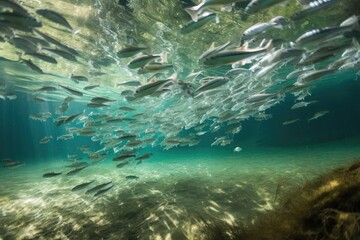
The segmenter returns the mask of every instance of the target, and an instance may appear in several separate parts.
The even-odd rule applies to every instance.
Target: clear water
[[[247,1],[237,3],[231,12],[215,10],[221,22],[214,21],[189,34],[181,34],[180,29],[191,19],[183,9],[194,5],[191,1],[134,0],[124,1],[86,0],[70,1],[28,1],[21,3],[24,8],[43,22],[41,31],[79,52],[78,61],[74,62],[52,55],[59,63],[52,64],[22,54],[22,50],[8,42],[19,34],[39,36],[13,29],[15,36],[0,27],[0,36],[5,39],[0,44],[0,159],[4,168],[0,168],[0,239],[203,239],[201,219],[211,222],[221,221],[230,225],[247,224],[268,213],[278,204],[278,196],[331,169],[346,164],[360,157],[360,112],[358,107],[360,83],[358,79],[359,65],[345,71],[338,71],[313,82],[303,91],[280,91],[294,85],[296,78],[285,80],[287,74],[302,67],[287,60],[271,73],[259,78],[246,72],[237,76],[215,91],[194,98],[182,90],[178,81],[166,92],[157,96],[148,96],[132,102],[121,93],[126,90],[136,91],[137,87],[116,85],[123,82],[136,80],[146,85],[151,74],[140,74],[126,66],[132,58],[122,59],[115,53],[130,44],[149,47],[148,51],[155,54],[167,52],[167,61],[175,66],[170,70],[165,70],[156,79],[166,79],[176,72],[176,78],[198,88],[202,77],[222,76],[232,68],[228,65],[212,67],[199,65],[197,59],[214,42],[218,46],[230,40],[240,43],[242,32],[257,23],[269,21],[272,17],[280,15],[288,18],[305,7],[294,0],[250,15],[243,14]],[[263,36],[267,38],[281,38],[288,42],[294,41],[302,34],[316,28],[335,27],[354,14],[359,14],[356,1],[343,1],[339,8],[333,7],[322,10],[321,14],[311,15],[282,29],[274,29]],[[37,8],[47,8],[62,14],[73,25],[74,33],[36,14]],[[112,181],[113,188],[98,197],[85,193],[87,189],[75,192],[70,191],[75,185],[94,180],[91,186]],[[121,151],[134,149],[138,155],[153,153],[150,158],[140,162],[133,159],[123,169],[115,166],[120,163],[112,161]],[[68,176],[71,154],[90,164],[87,168],[72,176]],[[246,98],[262,92],[278,94],[273,98],[254,105],[246,103]],[[91,108],[86,105],[95,97],[106,97],[114,100],[108,107]],[[135,134],[140,146],[131,147],[117,139],[127,133]],[[344,51],[339,51],[334,57],[310,66],[316,69],[323,69],[339,59]],[[45,72],[41,75],[19,61],[20,54],[23,59],[30,59]],[[82,113],[76,119],[60,126],[55,126],[58,117]],[[359,54],[356,43],[360,38],[356,30],[347,47],[355,49],[354,58]],[[33,120],[29,116],[50,111],[51,117],[42,121]],[[291,110],[291,106],[301,101],[317,101],[307,107]],[[87,126],[96,132],[81,137],[76,131]],[[88,77],[88,81],[77,83],[70,79],[70,74]],[[94,165],[89,155],[97,153],[104,154],[104,158]],[[66,111],[59,112],[59,108],[70,95],[73,99]],[[63,89],[60,84],[82,92],[84,96],[77,96]],[[131,120],[106,122],[96,119],[106,114],[107,119],[126,118]],[[23,164],[15,168],[6,167],[5,158]],[[221,136],[230,141],[223,146],[212,146]],[[192,71],[202,71],[203,76],[193,79],[186,77]],[[319,111],[330,111],[316,120],[307,121]],[[74,131],[74,139],[64,140],[56,138]],[[36,91],[44,86],[56,87],[56,91],[46,92]],[[61,172],[59,176],[44,179],[44,173]],[[47,144],[38,144],[46,136],[53,136]],[[235,95],[241,83],[248,88]],[[100,85],[92,90],[83,90],[90,84]],[[133,112],[121,111],[120,107],[134,108]],[[1,14],[8,11],[0,0]],[[286,125],[282,123],[296,119],[293,124]],[[42,98],[44,102],[34,100],[34,96]],[[234,124],[239,131],[230,132]],[[257,61],[243,67],[250,68]],[[126,179],[135,175],[139,179]],[[314,51],[316,47],[303,49]],[[88,150],[81,150],[86,145]],[[249,47],[259,46],[255,43]],[[237,117],[228,119],[229,115]]]

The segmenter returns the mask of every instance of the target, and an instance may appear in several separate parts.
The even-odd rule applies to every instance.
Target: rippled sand
[[[172,239],[201,239],[201,219],[208,221],[223,221],[230,225],[241,222],[250,222],[273,208],[277,194],[336,166],[342,165],[360,156],[359,142],[343,142],[315,146],[287,148],[246,149],[238,153],[231,154],[227,151],[220,152],[216,149],[204,152],[194,151],[191,155],[185,152],[169,152],[157,154],[152,158],[139,165],[132,165],[118,170],[110,159],[100,164],[88,168],[74,176],[65,176],[64,164],[61,160],[32,166],[28,165],[15,169],[3,169],[0,173],[1,184],[0,189],[0,237],[4,239]],[[96,181],[91,186],[113,180],[114,187],[110,191],[99,197],[84,194],[85,190],[72,193],[71,188],[79,184],[94,179]],[[61,170],[64,175],[48,179],[42,178],[43,173]],[[139,175],[139,180],[125,180],[126,175]]]

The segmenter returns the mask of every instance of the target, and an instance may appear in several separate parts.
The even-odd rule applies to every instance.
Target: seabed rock
[[[349,165],[333,170],[318,177],[293,190],[284,193],[279,196],[279,201],[274,210],[256,219],[254,223],[243,226],[239,225],[235,227],[221,223],[211,224],[204,223],[204,227],[203,232],[207,240],[280,240],[284,239],[293,240],[353,240],[360,239],[360,159]]]

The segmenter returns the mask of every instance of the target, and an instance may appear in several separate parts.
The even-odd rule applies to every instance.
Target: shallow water
[[[156,157],[136,166],[128,166],[117,170],[112,162],[108,160],[74,176],[63,176],[47,179],[42,178],[42,173],[59,170],[65,173],[64,162],[59,159],[47,164],[29,165],[15,169],[5,169],[1,171],[0,203],[2,215],[0,233],[3,239],[26,239],[39,238],[52,239],[56,238],[127,239],[201,239],[199,218],[203,218],[212,221],[224,221],[229,224],[244,222],[250,222],[276,205],[275,197],[278,186],[284,191],[292,189],[328,170],[351,162],[360,155],[359,140],[351,140],[317,145],[282,148],[259,148],[249,149],[236,153],[214,149],[189,155],[186,151],[157,153]],[[94,179],[97,184],[112,181],[115,187],[103,196],[97,197],[85,194],[85,190],[72,193],[71,188],[78,184]],[[138,180],[128,180],[124,178],[128,175],[140,176]]]
[[[280,198],[310,180],[332,169],[346,164],[360,157],[360,112],[358,107],[360,83],[360,37],[359,30],[360,18],[349,17],[360,14],[358,0],[333,1],[331,6],[300,20],[294,19],[295,14],[309,6],[303,1],[288,1],[262,10],[256,13],[248,13],[245,8],[250,1],[239,1],[224,8],[204,7],[218,16],[187,35],[181,30],[192,20],[185,9],[200,3],[192,0],[142,0],[12,1],[26,10],[26,21],[17,15],[18,9],[7,5],[9,0],[0,0],[0,127],[0,190],[0,240],[25,239],[207,239],[202,229],[205,223],[223,222],[231,226],[249,225],[277,208]],[[262,51],[253,57],[220,66],[205,65],[209,58],[198,59],[211,45],[220,46],[228,42],[227,51]],[[244,45],[244,31],[255,24],[272,22],[275,16],[284,16],[286,23],[259,34]],[[307,45],[299,44],[299,37],[313,29],[336,29],[339,33]],[[38,8],[50,9],[62,15],[72,25],[72,30],[39,14]],[[131,62],[141,54],[153,54],[157,59],[141,69],[131,69]],[[90,188],[111,181],[113,187],[99,196],[84,193]],[[114,159],[129,151],[135,155],[126,166],[117,169]],[[143,47],[142,53],[125,59],[118,52],[130,47]],[[88,167],[69,177],[70,164],[84,162]],[[280,57],[274,54],[283,49],[301,51],[301,55]],[[304,66],[302,61],[320,49],[321,57],[311,64]],[[173,65],[163,70],[145,73],[147,67],[155,67],[165,63]],[[306,78],[307,73],[319,71],[330,71],[320,78]],[[70,191],[74,186],[94,180],[92,184],[80,191]],[[155,92],[143,88],[165,81]],[[43,26],[27,28],[33,19],[40,22]],[[44,174],[54,172],[62,173],[57,177],[45,178]],[[52,59],[56,64],[37,57],[36,53]],[[287,77],[299,70],[305,70],[303,75]],[[144,154],[153,154],[145,160],[135,160]],[[346,21],[353,21],[350,26],[339,28]],[[31,44],[30,38],[34,37],[41,43]],[[294,110],[294,104],[309,104]],[[15,168],[9,166],[14,163],[22,165]],[[239,72],[229,74],[232,68]],[[64,51],[60,55],[53,51]]]

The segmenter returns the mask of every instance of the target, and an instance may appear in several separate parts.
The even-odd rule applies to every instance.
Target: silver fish
[[[232,64],[232,63],[249,59],[253,58],[260,55],[261,54],[265,53],[271,47],[272,41],[269,41],[267,45],[263,48],[259,48],[242,50],[231,50],[225,51],[210,55],[204,60],[204,64],[213,66],[220,65]]]
[[[308,122],[314,120],[315,120],[329,113],[329,111],[321,111],[317,112],[313,115],[314,116],[309,119],[308,118]]]
[[[68,29],[72,31],[73,29],[66,19],[60,14],[52,10],[46,9],[38,9],[37,8],[36,13],[53,22],[63,26]]]
[[[246,6],[245,11],[245,13],[250,14],[256,13],[260,11],[270,7],[274,5],[282,2],[286,0],[253,0]]]
[[[216,14],[208,12],[204,12],[201,16],[198,17],[197,21],[192,21],[188,22],[184,27],[183,26],[180,32],[183,34],[187,34],[192,32],[202,27],[206,24],[212,20],[216,18]]]

